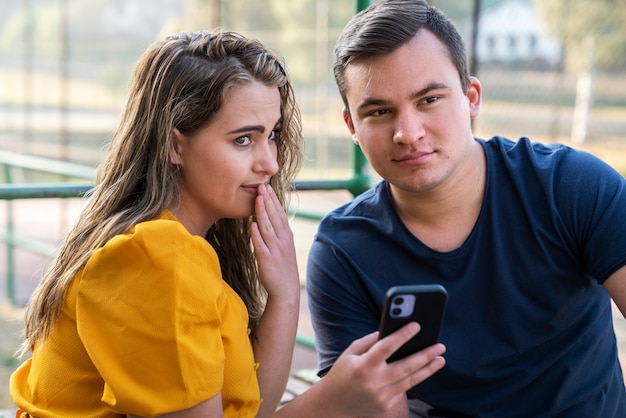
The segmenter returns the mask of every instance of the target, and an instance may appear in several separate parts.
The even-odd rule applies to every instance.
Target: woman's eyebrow
[[[233,130],[229,132],[226,133],[229,134],[235,134],[248,132],[252,131],[256,131],[260,133],[264,133],[265,131],[265,127],[261,125],[249,125],[247,126],[243,126]],[[274,127],[279,126],[282,124],[283,119],[282,117],[277,120],[277,121],[274,126]]]
[[[265,132],[265,127],[261,125],[251,125],[247,126],[244,126],[236,129],[226,133],[231,134],[235,134],[253,131],[257,131],[257,132],[261,133]]]

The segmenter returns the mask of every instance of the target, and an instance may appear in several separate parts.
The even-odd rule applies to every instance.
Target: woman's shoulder
[[[115,236],[106,243],[101,250],[124,254],[128,251],[133,252],[139,251],[142,256],[153,258],[167,257],[171,258],[194,256],[198,253],[202,253],[204,257],[217,257],[216,253],[208,242],[202,237],[192,235],[170,212],[166,212],[158,218],[139,223],[123,234]]]
[[[173,285],[180,280],[191,285],[208,275],[221,280],[221,274],[218,257],[211,245],[202,237],[191,235],[178,220],[166,214],[158,218],[139,223],[125,233],[111,238],[105,245],[94,252],[85,266],[81,275],[83,279],[98,279],[104,277],[109,281],[119,279],[126,281],[130,278],[137,277],[141,283],[160,282],[167,278],[169,283]]]

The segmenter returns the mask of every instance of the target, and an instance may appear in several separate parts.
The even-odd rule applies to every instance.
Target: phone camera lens
[[[395,309],[391,309],[393,310],[391,311],[394,316],[397,316],[401,314],[402,313],[402,309],[398,308],[393,308]]]
[[[400,297],[396,297],[393,301],[394,304],[397,305],[402,305],[404,302],[404,298]]]

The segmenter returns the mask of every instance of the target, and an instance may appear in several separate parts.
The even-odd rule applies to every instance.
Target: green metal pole
[[[356,11],[357,13],[368,7],[370,4],[371,6],[371,0],[357,0],[356,3]]]
[[[6,227],[8,240],[7,243],[7,296],[12,305],[16,307],[15,272],[15,262],[14,260],[15,246],[13,242],[14,236],[13,201],[7,200],[7,222]],[[4,167],[6,183],[12,183],[11,167],[6,163]]]

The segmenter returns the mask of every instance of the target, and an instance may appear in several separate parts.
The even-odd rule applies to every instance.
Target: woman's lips
[[[258,193],[258,184],[254,185],[242,185],[241,188],[246,192],[252,194],[256,196]]]

